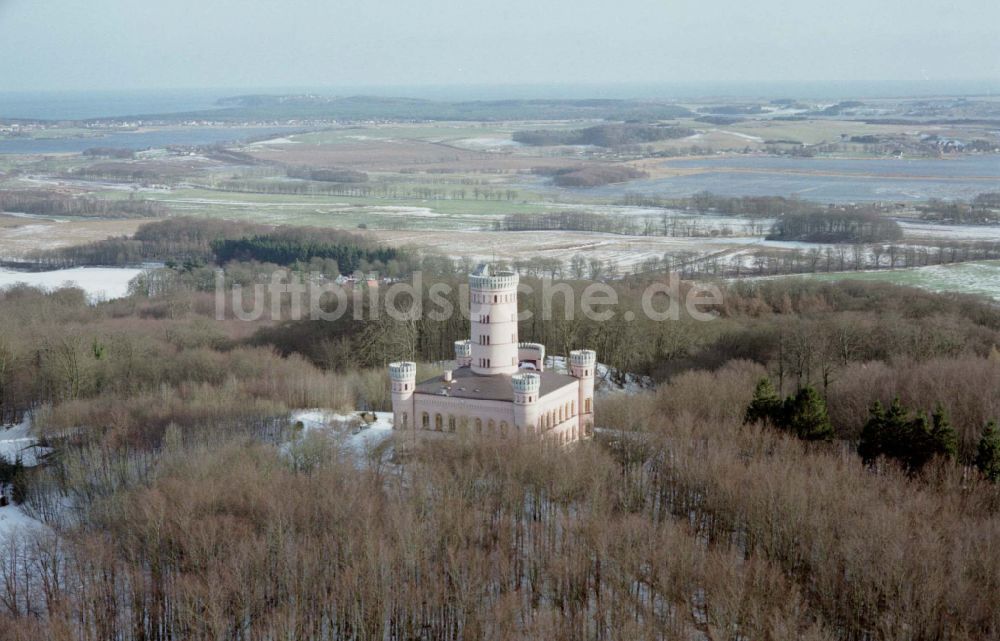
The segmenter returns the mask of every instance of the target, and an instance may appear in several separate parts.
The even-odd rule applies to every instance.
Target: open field
[[[1000,301],[1000,261],[982,261],[904,269],[837,273],[821,273],[787,277],[782,278],[803,278],[825,281],[854,281],[883,282],[926,289],[931,291],[978,295]]]
[[[258,160],[292,165],[337,166],[367,171],[395,171],[508,172],[527,171],[540,166],[560,167],[568,165],[566,159],[555,157],[532,156],[502,152],[482,152],[443,143],[415,140],[356,140],[327,144],[311,144],[296,142],[294,137],[287,144],[255,145],[248,152]]]
[[[797,195],[824,203],[882,199],[903,203],[960,192],[965,198],[1000,184],[995,155],[963,154],[933,159],[859,157],[865,147],[840,142],[853,136],[872,136],[915,141],[933,131],[970,137],[990,134],[982,125],[869,124],[858,118],[773,119],[778,111],[769,105],[764,116],[747,116],[731,124],[710,124],[689,115],[669,122],[695,130],[693,136],[614,148],[590,145],[532,146],[513,142],[514,132],[544,129],[580,129],[608,123],[591,118],[572,120],[313,123],[314,132],[236,125],[232,133],[273,131],[274,138],[229,147],[185,147],[141,152],[133,159],[86,158],[80,155],[37,156],[0,155],[0,189],[53,190],[66,195],[115,200],[137,198],[160,202],[172,214],[279,224],[365,230],[389,244],[408,244],[454,256],[508,254],[513,258],[559,257],[565,261],[577,253],[628,268],[669,253],[674,261],[706,256],[746,264],[756,253],[824,248],[797,243],[761,242],[771,220],[710,216],[619,205],[625,195],[684,196],[705,190],[732,195]],[[26,221],[0,218],[0,254],[6,256],[131,233],[142,221]],[[605,234],[569,231],[501,233],[491,229],[507,215],[554,212],[568,209],[635,219],[637,233],[648,220],[658,229],[664,217],[684,221],[671,237]],[[596,187],[558,188],[539,168],[619,168],[625,164],[646,172],[649,177]],[[989,227],[907,224],[905,242],[930,243],[997,239],[1000,233]],[[777,140],[833,145],[813,159],[763,153]],[[301,178],[302,170],[345,169],[366,173],[356,186]],[[202,132],[212,140],[222,135],[225,128],[211,127]],[[76,131],[46,130],[72,139]],[[900,215],[915,215],[911,204]],[[170,127],[150,130],[165,135]]]
[[[63,221],[40,219],[27,219],[0,215],[0,259],[16,259],[36,250],[44,250],[82,244],[112,237],[133,234],[140,225],[150,221],[142,219],[118,220],[95,220]]]
[[[368,232],[380,240],[396,246],[411,246],[453,257],[468,256],[477,259],[489,259],[496,255],[512,261],[540,258],[555,258],[564,262],[577,253],[591,259],[614,263],[620,268],[630,268],[652,258],[662,258],[664,254],[697,256],[701,257],[711,254],[721,257],[735,255],[742,250],[753,246],[751,238],[745,245],[737,242],[719,242],[704,238],[678,238],[622,235],[586,232],[513,232],[491,231],[385,231]]]

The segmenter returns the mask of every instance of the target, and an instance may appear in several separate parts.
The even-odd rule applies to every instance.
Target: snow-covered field
[[[978,261],[904,269],[815,274],[781,277],[779,278],[808,278],[824,280],[858,280],[888,282],[900,285],[915,287],[937,292],[941,292],[978,295],[1000,301],[1000,261]]]
[[[51,290],[68,285],[82,288],[92,301],[109,300],[127,296],[129,282],[144,270],[139,268],[115,268],[82,267],[41,272],[24,272],[0,268],[0,290],[20,283]]]
[[[985,241],[1000,241],[1000,225],[959,225],[924,223],[912,221],[901,221],[897,221],[902,228],[906,239]]]

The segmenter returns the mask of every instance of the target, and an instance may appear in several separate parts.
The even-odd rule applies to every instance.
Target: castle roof
[[[513,401],[514,395],[510,374],[481,375],[474,373],[469,366],[454,369],[450,383],[438,376],[416,384],[414,394],[423,394],[482,400]],[[544,396],[569,385],[577,384],[578,380],[571,376],[551,371],[536,372],[541,377],[539,396]],[[442,394],[443,389],[446,393]]]

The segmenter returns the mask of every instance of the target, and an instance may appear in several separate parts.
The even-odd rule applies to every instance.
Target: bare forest
[[[406,356],[428,364],[446,358],[452,341],[466,333],[465,320],[399,322],[213,321],[214,302],[199,284],[199,267],[178,265],[137,282],[132,297],[94,306],[72,288],[46,294],[20,287],[0,298],[0,411],[7,422],[31,413],[51,454],[41,466],[14,472],[21,508],[47,526],[11,541],[0,559],[0,639],[514,638],[588,639],[988,639],[997,636],[998,555],[990,547],[1000,533],[1000,495],[980,457],[985,425],[1000,415],[1000,324],[991,306],[974,299],[926,294],[888,286],[763,283],[732,288],[710,322],[526,321],[520,330],[526,339],[544,341],[557,353],[592,344],[616,373],[647,373],[660,383],[655,390],[601,397],[596,438],[571,450],[543,449],[512,439],[400,451],[388,444],[357,457],[321,434],[295,440],[289,410],[310,407],[386,409],[389,399],[383,363]],[[918,412],[943,411],[954,435],[955,448],[911,470],[886,456],[868,462],[856,453],[874,403],[896,399]],[[830,431],[815,441],[746,416],[762,378],[783,396],[808,388]],[[617,284],[621,311],[637,309],[642,283],[631,278]],[[463,266],[428,257],[423,268],[457,280]],[[230,273],[251,275],[263,265],[233,262]],[[542,304],[526,295],[525,308]]]

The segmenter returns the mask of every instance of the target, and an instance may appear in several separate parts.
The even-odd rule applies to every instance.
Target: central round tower
[[[516,272],[504,270],[494,271],[489,264],[482,264],[470,276],[471,358],[471,368],[473,372],[484,375],[513,374],[518,371],[517,298],[518,276]]]

